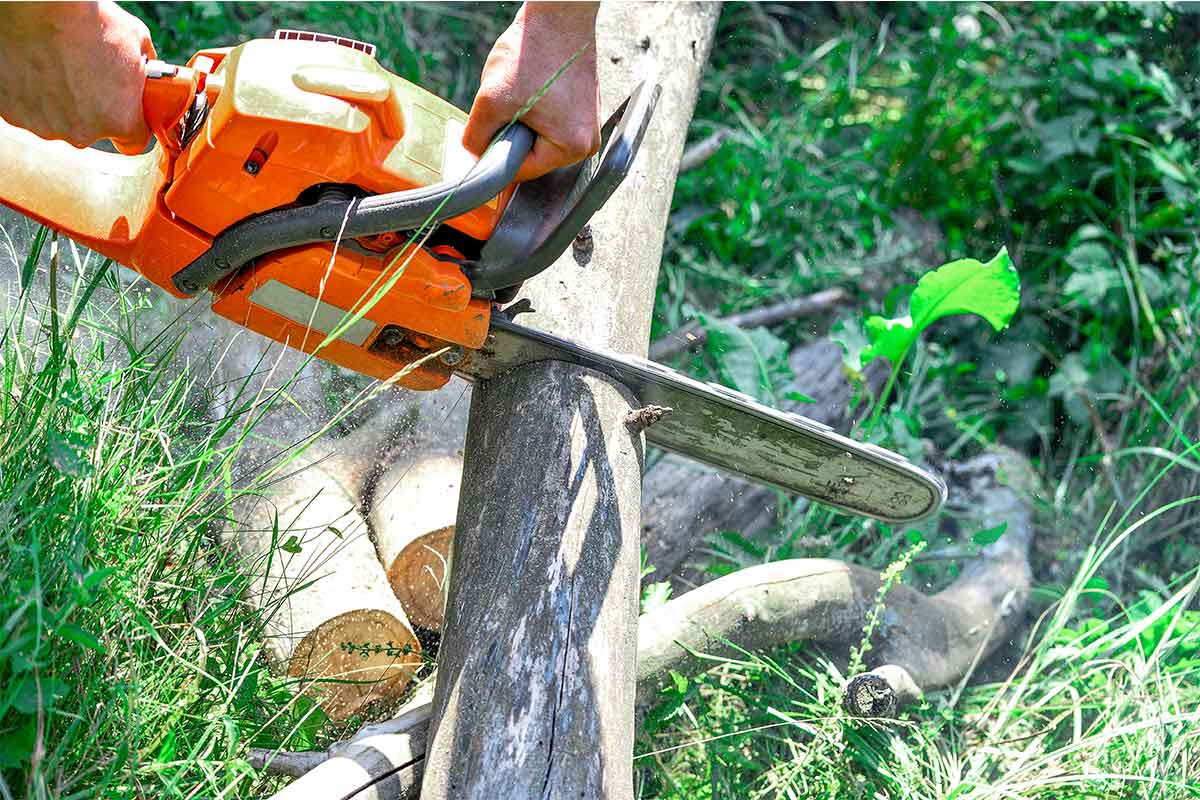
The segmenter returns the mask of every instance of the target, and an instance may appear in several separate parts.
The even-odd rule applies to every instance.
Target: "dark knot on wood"
[[[593,254],[595,247],[593,235],[590,224],[585,224],[575,237],[572,244],[572,251],[574,259],[579,266],[585,266],[590,260]]]
[[[869,718],[893,718],[897,715],[898,702],[897,693],[887,681],[879,675],[868,672],[856,676],[850,680],[845,690],[843,706],[851,716]]]
[[[625,424],[630,431],[636,435],[641,433],[667,415],[672,413],[673,409],[668,407],[650,405],[645,407],[629,411],[625,419]]]

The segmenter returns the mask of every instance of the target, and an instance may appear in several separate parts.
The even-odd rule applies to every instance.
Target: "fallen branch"
[[[719,130],[702,140],[687,147],[681,158],[679,169],[680,174],[693,170],[701,166],[718,151],[729,134],[727,130]]]
[[[349,740],[335,744],[327,751],[295,752],[252,749],[247,756],[249,763],[257,769],[276,774],[295,775],[291,770],[301,768],[306,764],[312,765],[302,777],[273,796],[273,800],[306,800],[310,798],[342,798],[346,800],[381,800],[417,799],[423,774],[426,739],[432,708],[434,680],[427,680],[394,719],[364,727]]]
[[[870,671],[854,676],[847,684],[842,705],[851,716],[865,718],[894,718],[899,708],[921,698],[921,690],[905,668],[894,665],[882,665]]]
[[[1005,524],[1005,534],[965,565],[959,578],[943,591],[929,597],[906,585],[894,585],[886,594],[881,628],[867,655],[870,664],[902,666],[923,689],[952,685],[970,673],[974,666],[1009,636],[1024,611],[1031,578],[1028,556],[1033,537],[1033,515],[1029,500],[1036,492],[1036,481],[1026,461],[1010,450],[985,454],[947,469],[952,506],[964,515],[959,525],[969,532]],[[692,590],[645,616],[639,625],[638,701],[645,704],[670,682],[669,672],[693,673],[708,664],[694,653],[731,657],[744,650],[759,651],[784,642],[808,641],[829,646],[852,646],[861,638],[863,623],[872,610],[882,582],[879,573],[865,568],[827,559],[805,559],[769,563],[739,571]]]
[[[753,328],[772,325],[821,313],[844,303],[848,296],[842,289],[834,288],[815,293],[811,295],[793,298],[777,304],[757,308],[724,317],[722,321],[743,328]],[[708,332],[697,322],[692,322],[652,342],[649,349],[649,357],[656,361],[664,361],[686,351],[699,347],[707,340]]]
[[[968,678],[975,665],[1009,638],[1022,617],[1031,580],[1027,557],[1034,533],[1030,498],[1037,489],[1027,462],[1008,451],[987,454],[948,469],[953,505],[968,512],[964,531],[1006,524],[1005,534],[963,567],[961,577],[943,591],[929,597],[906,585],[895,585],[886,593],[881,625],[865,658],[877,668],[849,685],[855,696],[845,702],[877,716],[918,696],[919,692],[954,685]],[[673,600],[639,618],[637,704],[644,711],[671,682],[669,673],[697,674],[713,664],[712,656],[738,656],[744,651],[762,651],[786,643],[804,641],[845,649],[858,643],[882,585],[879,572],[827,559],[800,559],[764,564],[724,576]],[[361,747],[345,748],[277,796],[275,800],[314,796],[335,796],[350,800],[415,797],[422,757],[424,729],[419,721],[404,730],[351,740]],[[397,781],[403,775],[405,790],[381,791],[382,781]],[[298,757],[279,762],[290,766],[314,755],[289,753]],[[408,720],[419,720],[421,708],[413,707]],[[392,751],[407,759],[380,757]]]

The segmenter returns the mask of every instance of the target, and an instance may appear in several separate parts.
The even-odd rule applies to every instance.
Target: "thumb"
[[[462,138],[463,147],[476,156],[481,156],[500,129],[511,120],[512,112],[507,112],[481,89],[471,108]]]

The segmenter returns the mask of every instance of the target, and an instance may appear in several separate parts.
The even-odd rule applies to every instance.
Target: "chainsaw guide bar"
[[[627,387],[642,405],[666,406],[674,410],[644,431],[650,444],[723,470],[860,515],[891,523],[918,521],[936,511],[946,499],[946,484],[893,452],[841,436],[828,427],[797,414],[776,410],[725,386],[697,381],[661,364],[637,357],[602,351],[517,324],[498,315],[493,318],[487,342],[458,365],[455,371],[468,380],[488,380],[523,365],[548,360],[569,362],[605,374]]]

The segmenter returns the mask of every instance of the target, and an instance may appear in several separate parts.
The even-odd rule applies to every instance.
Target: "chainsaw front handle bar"
[[[496,291],[517,285],[545,270],[560,256],[627,175],[642,141],[661,92],[661,86],[642,82],[609,119],[603,129],[604,145],[600,155],[518,186],[499,224],[481,251],[479,260],[465,264],[464,270],[477,297],[491,297]]]
[[[283,249],[313,243],[371,236],[393,231],[413,230],[464,214],[492,199],[512,182],[533,145],[534,134],[527,126],[515,122],[493,143],[465,177],[417,189],[358,198],[350,198],[343,192],[331,192],[314,204],[270,211],[239,222],[215,237],[209,250],[173,276],[173,284],[182,294],[193,295],[210,287],[258,257]]]
[[[215,237],[211,249],[172,277],[178,291],[190,295],[205,290],[259,256],[290,247],[342,238],[354,238],[414,229],[461,215],[492,199],[511,183],[534,142],[534,133],[522,123],[514,123],[489,149],[465,178],[407,191],[353,199],[337,191],[311,205],[275,210],[240,222]],[[578,233],[624,179],[639,148],[661,91],[659,85],[640,84],[605,124],[602,154],[519,186],[494,232],[482,249],[480,259],[463,265],[475,296],[489,298],[498,290],[515,286],[548,268],[567,248]]]

